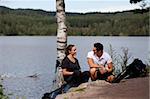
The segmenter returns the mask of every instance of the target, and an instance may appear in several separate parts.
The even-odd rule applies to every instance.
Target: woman
[[[82,72],[81,73],[81,69],[78,61],[76,57],[77,50],[75,45],[68,45],[66,49],[66,56],[62,62],[62,66],[61,66],[62,68],[64,79],[67,83],[71,83],[75,86],[77,86],[82,83],[86,82],[90,79],[89,78],[90,73],[88,71]]]
[[[67,46],[66,51],[66,57],[63,59],[61,67],[62,67],[62,71],[64,79],[66,82],[67,83],[63,85],[59,88],[55,90],[50,93],[45,93],[43,97],[41,98],[44,99],[55,99],[58,94],[66,93],[71,87],[76,87],[82,83],[87,82],[88,82],[90,74],[89,71],[81,72],[81,69],[78,61],[76,57],[77,50],[75,46],[76,45],[71,45],[71,44]]]

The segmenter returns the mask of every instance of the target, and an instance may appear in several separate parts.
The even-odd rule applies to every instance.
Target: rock
[[[93,81],[95,82],[90,82],[82,84],[79,86],[75,88],[71,88],[67,93],[63,94],[57,96],[56,99],[149,99],[149,77],[141,77],[143,78],[126,79],[125,79],[119,83],[114,83],[112,84],[101,80]]]
[[[27,76],[27,77],[34,78],[38,78],[39,75],[36,73],[35,74]]]
[[[102,87],[107,85],[111,85],[111,84],[103,80],[98,80],[96,81],[84,83],[78,86],[79,87],[74,87],[70,89],[69,90],[68,92],[57,96],[56,99],[77,99],[72,97],[75,97],[77,94],[77,97],[79,93],[80,95],[82,93],[83,94],[87,92],[87,90],[92,88],[93,87]]]

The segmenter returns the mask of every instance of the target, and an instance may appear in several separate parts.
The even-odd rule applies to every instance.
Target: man
[[[112,74],[113,69],[112,60],[109,54],[104,51],[103,50],[103,45],[100,43],[94,43],[94,46],[93,51],[88,52],[87,59],[87,61],[90,67],[91,80],[94,81],[98,79],[103,80],[105,80],[109,82],[113,82],[111,81],[115,78],[114,77]]]

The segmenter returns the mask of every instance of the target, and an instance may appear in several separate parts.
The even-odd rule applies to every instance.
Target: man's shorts
[[[99,69],[101,68],[97,68],[96,71],[97,75],[97,79],[102,80],[107,80],[108,76],[113,75],[111,71],[110,73],[101,74]]]

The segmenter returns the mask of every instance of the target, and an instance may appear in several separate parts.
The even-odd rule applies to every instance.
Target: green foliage
[[[128,48],[123,48],[125,47],[120,48],[122,49],[122,54],[117,53],[113,48],[111,44],[110,43],[109,50],[110,51],[108,51],[112,59],[113,65],[114,66],[113,70],[113,74],[116,76],[117,75],[122,71],[126,69],[128,62],[131,57],[131,53],[130,55]]]
[[[18,9],[19,10],[13,10],[6,8],[0,8],[0,28],[0,35],[31,35],[56,35],[56,26],[55,17],[52,15],[46,14],[47,12],[42,11],[38,10],[40,11]]]
[[[130,0],[130,3],[134,3],[141,2],[143,0]]]
[[[123,51],[122,55],[120,55],[121,60],[122,62],[121,61],[122,70],[125,70],[127,66],[128,62],[128,61],[131,57],[131,53],[130,55],[129,52],[128,48],[122,47],[122,53]]]
[[[8,99],[8,98],[5,94],[4,96],[3,89],[2,85],[0,85],[0,99]]]
[[[100,13],[98,12],[88,13],[82,14],[84,13],[66,13],[67,25],[68,29],[67,34],[73,36],[149,36],[149,8],[147,8],[147,9],[126,11],[122,12],[108,13]],[[40,35],[42,36],[51,35],[55,36],[57,31],[57,27],[55,15],[55,12],[48,12],[40,10],[24,9],[11,9],[1,6],[0,7],[0,34],[1,36],[6,35],[6,36],[15,35],[20,35],[18,36],[26,35],[30,35],[28,36],[35,35]]]
[[[124,71],[127,67],[129,63],[128,62],[131,57],[131,54],[129,53],[129,49],[124,47],[120,48],[122,49],[122,54],[118,54],[113,48],[111,44],[109,46],[109,51],[108,51],[112,59],[113,65],[114,66],[113,70],[113,74],[116,76],[120,73],[122,72],[120,71]],[[146,67],[144,71],[142,71],[142,74],[141,72],[140,77],[149,76],[150,70],[150,56],[147,61],[148,63],[147,62]]]

